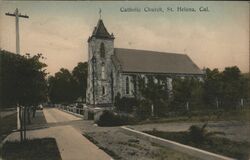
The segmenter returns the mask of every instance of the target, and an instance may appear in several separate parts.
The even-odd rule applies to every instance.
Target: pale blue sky
[[[100,7],[102,10],[102,18],[109,32],[113,32],[115,36],[115,47],[126,48],[131,48],[170,52],[174,52],[188,54],[195,63],[201,68],[206,67],[223,69],[226,66],[238,65],[243,72],[248,71],[249,37],[249,6],[248,2],[182,2],[175,1],[171,2],[88,2],[81,1],[67,2],[39,1],[13,2],[2,1],[0,4],[0,48],[15,52],[15,23],[14,18],[5,16],[4,12],[13,12],[18,7],[21,13],[30,15],[29,19],[20,19],[21,53],[43,53],[47,59],[45,60],[48,65],[47,69],[50,73],[54,73],[62,67],[67,68],[71,70],[78,62],[87,60],[87,40],[97,22],[99,17],[98,12]],[[194,8],[198,11],[194,13],[187,12],[159,13],[147,13],[143,12],[137,13],[124,13],[120,12],[120,7],[138,7],[142,9],[145,7],[160,7],[164,8],[171,7],[176,10],[177,6]],[[200,6],[209,7],[210,12],[198,12]]]

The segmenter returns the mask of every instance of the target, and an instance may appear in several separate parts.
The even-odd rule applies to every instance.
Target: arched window
[[[104,43],[101,43],[100,50],[101,58],[105,58],[105,48]]]
[[[105,79],[105,65],[106,64],[102,63],[101,70],[101,78],[104,79]]]
[[[105,93],[105,88],[106,87],[102,86],[102,95],[106,94]]]
[[[130,87],[129,86],[129,77],[126,77],[126,94],[129,94]]]

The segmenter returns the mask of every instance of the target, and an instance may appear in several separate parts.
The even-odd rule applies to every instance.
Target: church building
[[[172,79],[175,77],[185,78],[187,76],[191,76],[201,78],[204,74],[191,59],[187,55],[183,54],[143,50],[119,48],[115,48],[114,43],[115,39],[114,35],[109,33],[104,25],[102,19],[99,19],[97,24],[88,40],[88,74],[87,85],[86,102],[91,105],[109,107],[114,103],[115,96],[119,93],[121,97],[135,97],[136,87],[137,89],[134,77],[138,76],[144,78],[146,83],[148,75],[153,76],[162,75],[166,76],[168,89],[172,90]]]

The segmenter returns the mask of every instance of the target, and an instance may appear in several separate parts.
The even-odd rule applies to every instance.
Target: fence
[[[81,117],[84,115],[84,108],[80,108],[69,106],[57,105],[59,106],[55,106],[58,108],[67,112],[73,113],[74,114],[78,116],[82,116]]]

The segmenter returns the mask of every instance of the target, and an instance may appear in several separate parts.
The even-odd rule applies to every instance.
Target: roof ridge
[[[136,49],[122,48],[113,48],[116,49],[131,50],[139,51],[148,52],[154,52],[158,54],[171,54],[176,55],[187,56],[188,58],[188,55],[186,54],[178,53],[166,52],[156,51],[150,50]],[[154,54],[152,53],[147,53],[150,54]]]

